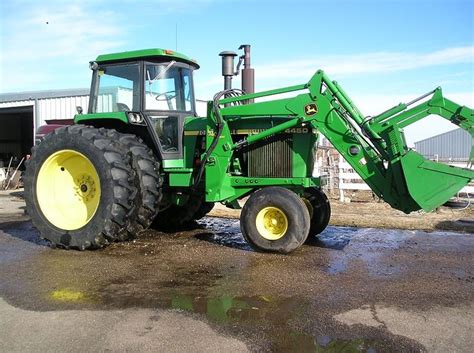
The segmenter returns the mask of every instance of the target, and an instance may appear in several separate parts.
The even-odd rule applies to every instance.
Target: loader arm
[[[459,105],[443,97],[440,87],[409,103],[396,106],[375,117],[364,117],[339,85],[327,77],[323,71],[318,70],[308,83],[289,87],[219,100],[219,106],[233,104],[219,109],[224,122],[243,117],[287,117],[285,121],[257,134],[252,135],[223,149],[236,150],[293,127],[307,126],[317,130],[324,135],[374,192],[393,207],[407,213],[421,209],[428,211],[440,206],[474,178],[474,171],[445,165],[426,160],[423,156],[407,148],[402,129],[432,114],[438,115],[459,126],[474,136],[474,110]],[[235,105],[240,102],[296,91],[303,91],[294,97],[266,101],[243,105]],[[431,95],[429,100],[417,105],[414,104]],[[474,154],[471,153],[470,161],[472,164]],[[229,133],[224,125],[224,134]]]

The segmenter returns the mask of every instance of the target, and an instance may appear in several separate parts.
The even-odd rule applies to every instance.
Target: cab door
[[[157,142],[161,153],[164,160],[182,160],[183,156],[183,139],[184,119],[188,116],[196,116],[192,74],[193,70],[189,65],[173,61],[169,62],[159,63],[146,62],[144,70],[145,77],[144,84],[144,111],[151,124]]]

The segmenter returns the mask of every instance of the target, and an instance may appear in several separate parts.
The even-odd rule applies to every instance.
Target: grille
[[[246,153],[247,154],[248,168],[248,177],[280,177],[285,178],[292,177],[292,149],[293,139],[291,134],[277,134],[279,135],[272,136],[253,145],[250,145]]]

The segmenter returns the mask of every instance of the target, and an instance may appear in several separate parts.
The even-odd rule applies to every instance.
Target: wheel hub
[[[96,190],[95,183],[93,177],[90,175],[83,174],[81,178],[77,179],[76,182],[78,186],[73,186],[74,192],[76,196],[77,196],[79,200],[89,201],[89,200],[94,198]]]
[[[262,237],[268,240],[278,240],[284,236],[288,228],[288,220],[284,212],[280,209],[276,207],[266,207],[257,214],[256,223],[257,230],[258,230]]]

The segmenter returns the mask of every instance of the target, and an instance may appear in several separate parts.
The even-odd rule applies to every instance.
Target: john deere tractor
[[[92,249],[104,247],[111,242],[131,239],[154,222],[156,226],[177,228],[208,213],[216,201],[232,208],[240,208],[238,200],[248,197],[241,213],[241,231],[247,242],[257,250],[288,253],[300,247],[308,238],[317,236],[328,224],[331,212],[329,201],[321,189],[321,179],[312,175],[319,135],[324,135],[375,193],[393,207],[407,213],[421,209],[429,211],[443,204],[474,178],[474,170],[453,167],[428,160],[407,146],[402,129],[431,114],[439,115],[474,135],[474,119],[473,110],[445,99],[440,87],[406,104],[400,104],[376,116],[366,117],[357,108],[338,83],[330,80],[321,69],[306,83],[257,93],[253,92],[253,70],[250,65],[250,46],[243,45],[244,53],[235,72],[233,52],[221,52],[225,89],[208,102],[206,117],[197,117],[193,85],[193,71],[200,67],[185,55],[169,50],[153,49],[102,55],[89,64],[93,74],[87,115],[78,109],[74,125],[60,128],[49,134],[33,150],[25,176],[25,193],[28,213],[43,237],[60,247],[70,249]],[[242,71],[243,90],[231,88],[232,77]]]

